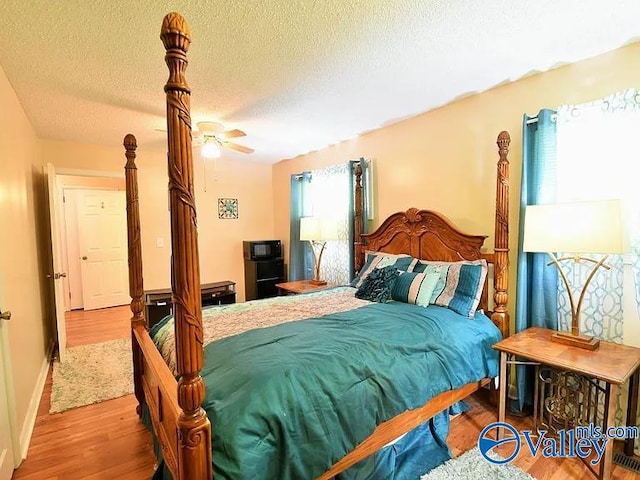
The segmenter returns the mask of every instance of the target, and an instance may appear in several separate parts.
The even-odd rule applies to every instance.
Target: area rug
[[[532,476],[515,466],[507,464],[502,465],[498,465],[491,463],[485,459],[477,447],[456,458],[452,459],[432,470],[427,474],[421,477],[420,480],[536,480]]]
[[[64,362],[55,361],[53,366],[51,400],[49,413],[56,413],[83,406],[123,396],[133,392],[133,376],[131,346],[131,340],[126,338],[116,340],[71,348],[67,349]]]

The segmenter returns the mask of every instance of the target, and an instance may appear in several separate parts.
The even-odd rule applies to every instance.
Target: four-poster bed
[[[202,377],[204,333],[202,319],[195,203],[194,199],[190,115],[190,91],[184,75],[187,64],[186,54],[190,41],[189,27],[180,15],[171,12],[163,21],[161,35],[166,51],[165,59],[170,73],[165,89],[167,100],[168,158],[172,251],[172,288],[174,305],[176,380],[149,334],[143,315],[143,299],[142,262],[138,198],[135,136],[125,136],[129,270],[132,319],[132,339],[135,393],[140,406],[138,412],[142,414],[142,405],[147,408],[167,468],[175,479],[194,480],[212,478],[212,429],[216,430],[216,424],[211,425],[202,405],[205,398],[205,384]],[[362,207],[361,170],[356,168],[354,247],[357,270],[363,266],[366,250],[409,255],[419,259],[451,262],[483,259],[494,265],[494,307],[489,316],[503,337],[509,334],[509,319],[507,311],[508,253],[508,159],[509,134],[502,132],[498,137],[499,154],[495,225],[495,253],[480,252],[485,236],[465,235],[443,216],[433,211],[412,209],[389,216],[374,233],[362,235]],[[452,389],[438,392],[419,408],[404,411],[379,423],[373,432],[343,457],[328,464],[320,479],[330,479],[490,382],[491,378],[482,378]],[[486,279],[479,308],[489,313]],[[217,389],[214,383],[206,389]]]

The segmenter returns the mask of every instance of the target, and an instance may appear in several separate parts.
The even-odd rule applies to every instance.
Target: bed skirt
[[[447,411],[443,411],[390,445],[384,448],[337,476],[335,480],[416,480],[452,457],[446,442],[450,424],[450,416],[464,411],[468,408],[464,402],[460,402]],[[165,467],[160,446],[152,429],[148,408],[145,403],[142,412],[142,420],[152,434],[153,438],[154,452],[158,461],[158,466],[151,480],[173,480],[169,470]]]

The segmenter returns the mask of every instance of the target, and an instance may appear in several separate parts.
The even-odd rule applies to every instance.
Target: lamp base
[[[570,332],[555,332],[551,337],[551,341],[554,342],[592,351],[597,350],[599,347],[600,340],[595,338],[581,335],[574,335]]]
[[[320,280],[312,279],[313,280],[309,280],[309,283],[313,285],[320,286],[326,285],[327,283],[328,282],[324,280]]]

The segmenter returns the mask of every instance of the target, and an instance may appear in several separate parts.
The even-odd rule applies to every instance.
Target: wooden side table
[[[316,285],[312,283],[308,280],[303,280],[301,281],[284,282],[275,285],[278,289],[279,295],[283,295],[304,293],[314,291],[322,290],[331,287],[338,286],[332,283],[327,283],[323,285]]]
[[[630,381],[627,415],[627,426],[635,426],[638,397],[638,385],[640,378],[640,349],[601,340],[599,350],[591,351],[557,343],[551,341],[552,330],[533,327],[498,342],[492,347],[500,352],[500,378],[498,422],[505,422],[507,387],[507,363],[520,363],[512,360],[508,357],[518,357],[566,372],[570,372],[591,379],[599,380],[605,383],[604,418],[603,431],[606,432],[608,427],[615,424],[616,399],[620,386],[628,380]],[[611,476],[613,456],[613,441],[609,440],[607,444],[598,472],[594,471],[591,466],[587,465],[592,472],[600,479],[608,480]],[[625,444],[625,453],[632,456],[634,439],[626,439]],[[497,433],[500,440],[504,434],[502,427]]]

